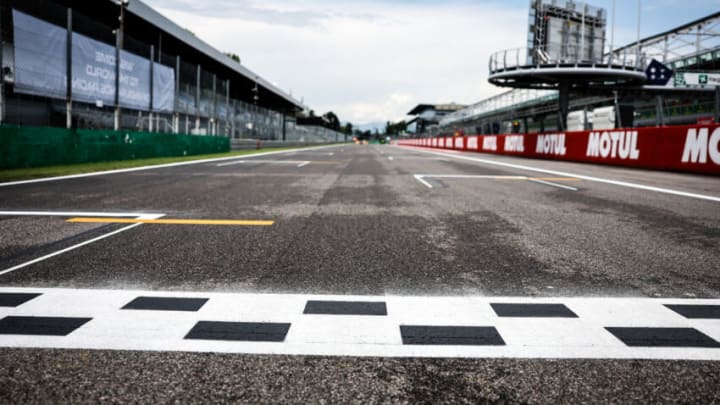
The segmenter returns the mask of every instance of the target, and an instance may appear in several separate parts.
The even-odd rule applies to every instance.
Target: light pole
[[[637,69],[641,67],[640,63],[641,49],[641,20],[642,4],[641,0],[638,0],[638,13],[637,34],[636,65]]]
[[[0,8],[0,125],[4,122],[4,107],[5,100],[4,96],[5,86],[5,71],[3,63],[3,59],[4,39],[2,33],[2,8]]]
[[[612,0],[612,23],[610,43],[609,61],[608,62],[609,66],[612,68],[613,61],[614,43],[615,32],[616,18],[616,0]]]
[[[123,45],[125,14],[125,8],[129,5],[129,0],[118,0],[118,4],[120,8],[119,19],[119,28],[116,32],[116,50],[115,61],[116,65],[115,74],[115,103],[114,126],[114,130],[117,131],[120,129],[121,114],[120,101],[120,84],[121,64],[121,60],[120,56]]]

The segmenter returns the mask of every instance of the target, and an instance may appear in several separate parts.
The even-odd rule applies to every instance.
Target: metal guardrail
[[[515,70],[551,68],[593,67],[640,71],[644,70],[646,63],[644,55],[633,52],[626,52],[607,54],[598,59],[584,59],[579,56],[577,47],[567,48],[567,52],[562,52],[565,56],[558,58],[553,58],[547,52],[540,50],[529,52],[528,48],[517,48],[500,51],[490,55],[489,68],[490,75]]]
[[[507,109],[516,109],[528,104],[545,102],[558,99],[558,94],[556,90],[515,89],[486,99],[443,117],[440,121],[440,126],[446,126],[472,119],[478,118],[485,114],[503,111]]]

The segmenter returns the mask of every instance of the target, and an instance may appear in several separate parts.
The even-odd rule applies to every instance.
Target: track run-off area
[[[144,366],[154,379],[188,378],[201,363],[210,374],[229,375],[239,357],[249,379],[273,378],[267,369],[316,388],[353,377],[357,399],[385,398],[397,389],[413,391],[409,398],[431,400],[435,384],[464,398],[550,402],[561,397],[578,400],[597,398],[660,400],[666,396],[708,401],[719,400],[720,361],[720,181],[718,177],[381,145],[342,145],[327,147],[0,184],[0,360],[26,377],[12,387],[30,390],[32,381],[55,377],[34,373],[29,364],[83,365],[72,376],[101,384],[129,384],[145,378],[132,371]],[[296,375],[309,367],[317,372],[313,381]],[[121,383],[110,383],[113,375],[130,376]]]

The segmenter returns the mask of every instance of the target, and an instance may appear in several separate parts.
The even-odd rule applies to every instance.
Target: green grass
[[[217,154],[200,155],[180,157],[169,157],[119,161],[78,164],[56,166],[52,166],[28,168],[5,170],[0,170],[0,182],[4,182],[70,175],[112,170],[132,168],[146,166],[150,166],[207,159],[251,155],[264,152],[279,151],[298,149],[303,149],[308,147],[279,147],[277,148],[269,148],[257,150],[246,150]]]

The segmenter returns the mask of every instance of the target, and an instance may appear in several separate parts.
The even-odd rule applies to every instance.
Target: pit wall
[[[659,127],[593,131],[570,132],[551,134],[534,134],[448,137],[415,139],[398,141],[399,145],[449,150],[456,150],[542,159],[568,161],[633,167],[649,169],[678,171],[720,175],[720,125],[696,126]]]
[[[41,127],[11,126],[0,126],[0,169],[7,169],[85,163],[126,160],[146,158],[185,156],[228,152],[230,148],[230,141],[227,137],[215,136],[202,136],[104,130],[72,129]]]

